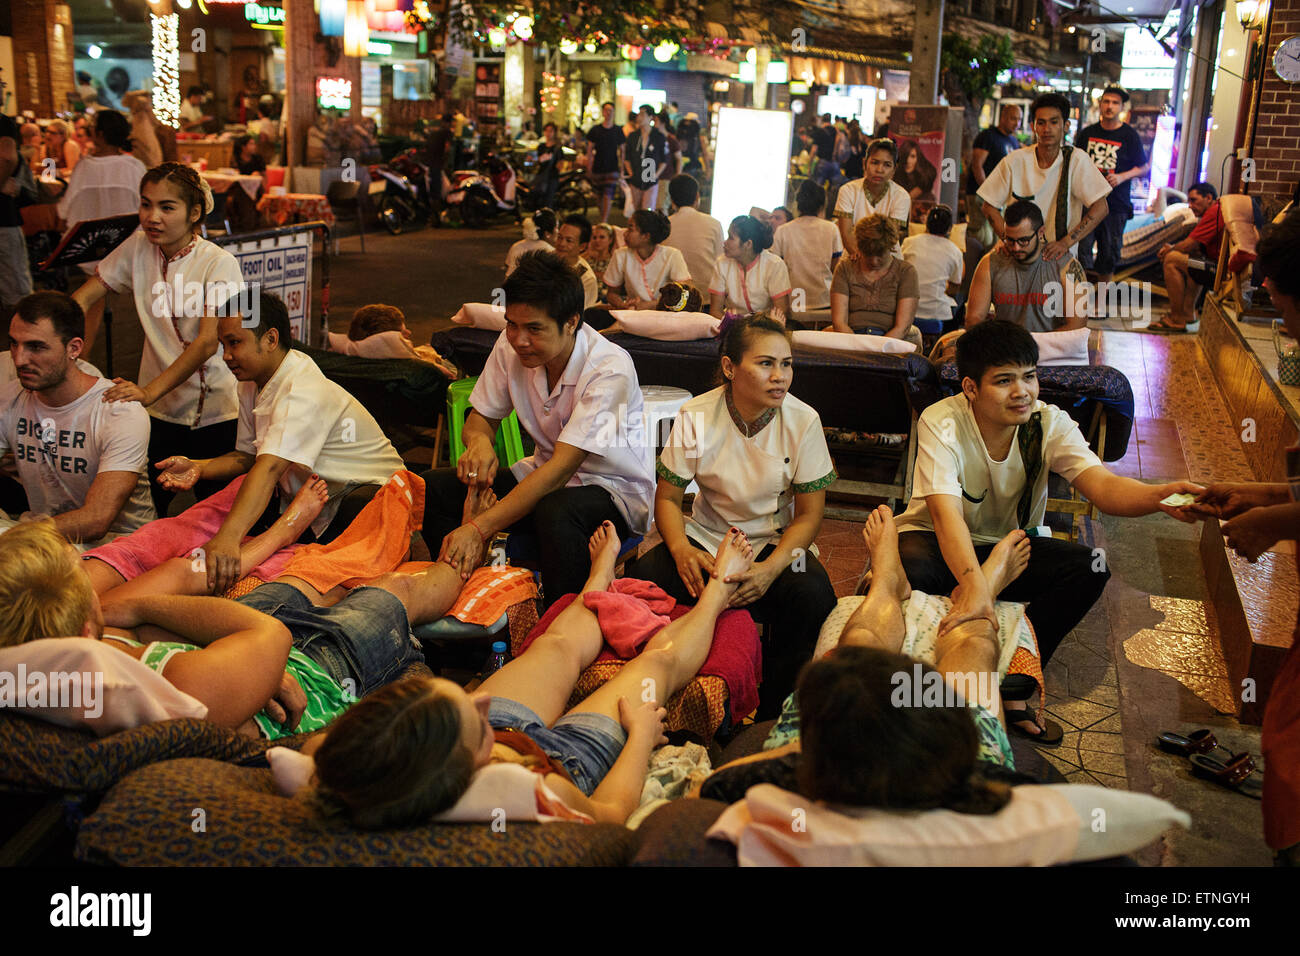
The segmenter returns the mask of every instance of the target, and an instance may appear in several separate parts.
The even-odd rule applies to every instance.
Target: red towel
[[[606,640],[606,649],[597,657],[597,661],[629,660],[669,621],[678,619],[689,611],[651,582],[622,578],[614,581],[610,591],[584,593],[584,604],[596,613]],[[758,707],[758,685],[762,667],[761,650],[757,628],[748,612],[742,609],[729,609],[718,617],[710,653],[698,673],[721,678],[728,685],[729,710],[735,723]],[[520,654],[543,633],[577,595],[561,596],[521,644]]]

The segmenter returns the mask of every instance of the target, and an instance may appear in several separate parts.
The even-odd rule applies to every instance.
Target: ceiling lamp
[[[364,57],[367,53],[367,45],[369,37],[365,4],[362,0],[347,0],[344,34],[344,55],[355,57]]]

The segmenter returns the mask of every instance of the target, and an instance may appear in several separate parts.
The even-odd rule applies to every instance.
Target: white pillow
[[[407,343],[400,330],[392,330],[374,334],[360,341],[351,340],[346,334],[332,332],[328,333],[328,350],[346,355],[378,359],[392,358],[411,359],[415,357],[414,351]]]
[[[1011,801],[995,815],[964,814],[949,810],[909,811],[829,807],[766,783],[750,788],[745,799],[728,808],[706,834],[735,843],[741,866],[1039,866],[1099,859],[1129,853],[1152,841],[1172,825],[1189,827],[1190,815],[1157,798],[1087,785],[1032,785],[1013,787]]]
[[[864,352],[890,354],[901,354],[914,352],[918,349],[915,344],[891,337],[861,334],[849,334],[833,331],[813,331],[802,330],[794,332],[792,337],[795,345],[818,349],[846,352]]]
[[[205,718],[209,709],[198,700],[174,687],[169,681],[134,658],[99,641],[85,637],[43,639],[0,649],[0,708],[13,709],[62,726],[89,729],[99,737],[155,721],[184,717]]]
[[[712,338],[718,334],[721,320],[701,312],[676,312],[652,310],[612,310],[610,314],[626,332],[644,337],[665,341],[686,341]]]
[[[505,311],[487,303],[467,303],[450,319],[455,324],[500,332],[506,328]]]
[[[1039,366],[1089,365],[1088,343],[1091,330],[1085,326],[1081,329],[1031,333],[1039,348]]]

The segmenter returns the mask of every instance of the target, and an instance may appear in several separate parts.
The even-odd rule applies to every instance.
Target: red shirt
[[[1216,261],[1219,256],[1222,237],[1224,229],[1224,223],[1219,203],[1216,199],[1202,216],[1189,236],[1190,239],[1201,243],[1206,249],[1210,261]]]

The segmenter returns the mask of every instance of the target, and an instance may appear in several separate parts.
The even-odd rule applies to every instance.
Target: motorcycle
[[[597,199],[584,170],[575,168],[558,174],[552,197],[548,203],[531,183],[520,182],[517,187],[520,207],[533,213],[547,204],[562,218],[570,214],[586,215],[588,210]],[[571,162],[576,155],[575,151],[568,147],[561,147],[561,157]]]
[[[417,158],[417,150],[413,148],[398,154],[385,166],[371,166],[370,173],[372,181],[383,180],[384,190],[379,204],[378,217],[386,229],[393,235],[399,235],[407,224],[425,222],[429,220],[432,214],[431,198],[429,192],[429,168]]]
[[[511,214],[518,222],[521,217],[517,194],[517,177],[511,164],[494,153],[489,153],[484,163],[486,174],[477,170],[459,170],[454,172],[445,202],[448,210],[457,213],[462,223],[469,228],[479,228],[498,215]]]

